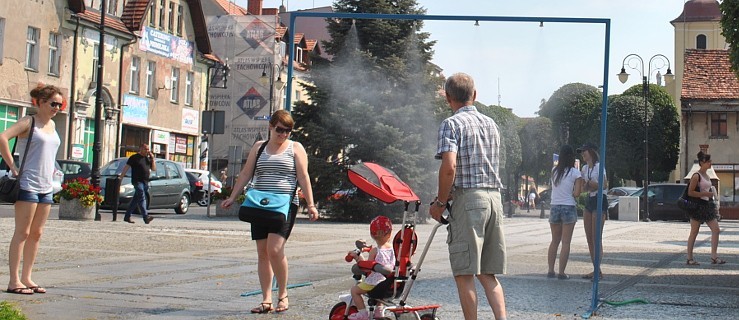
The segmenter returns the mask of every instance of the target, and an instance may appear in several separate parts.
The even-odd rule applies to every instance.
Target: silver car
[[[174,209],[177,214],[184,214],[188,212],[191,197],[189,182],[181,165],[173,161],[162,159],[156,159],[156,170],[151,171],[149,192],[146,196],[148,209],[165,209],[169,208]],[[115,179],[122,170],[128,159],[129,158],[118,158],[111,161],[103,167],[100,171],[101,178],[100,183],[104,197],[105,195],[105,187],[109,179]],[[134,194],[134,188],[131,182],[131,170],[128,170],[120,185],[118,201],[118,208],[122,210],[126,210],[131,201]],[[100,207],[104,209],[112,209],[111,204],[104,202]]]

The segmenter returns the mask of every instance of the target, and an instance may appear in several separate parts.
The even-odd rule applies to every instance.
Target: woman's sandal
[[[269,313],[273,311],[272,304],[273,303],[262,302],[258,307],[251,309],[251,313],[258,314],[264,314]]]
[[[278,299],[278,305],[276,309],[275,308],[275,312],[279,313],[287,311],[289,308],[289,304],[284,301],[284,300],[288,299],[288,296],[285,296],[285,297]],[[280,306],[280,304],[283,304],[283,306]]]
[[[686,263],[686,265],[689,265],[696,266],[701,264],[699,263],[693,259],[688,259]]]
[[[717,257],[718,258],[711,258],[712,262],[712,264],[725,264],[726,262],[726,261],[721,259]]]

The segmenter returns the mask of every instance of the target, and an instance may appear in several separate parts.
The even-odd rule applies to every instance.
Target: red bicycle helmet
[[[378,231],[385,231],[383,232],[388,233],[392,232],[392,223],[390,219],[388,217],[384,216],[378,216],[372,220],[370,224],[370,233],[373,235],[377,234]]]

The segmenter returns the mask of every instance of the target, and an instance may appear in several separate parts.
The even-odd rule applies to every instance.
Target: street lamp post
[[[670,68],[670,62],[668,58],[661,54],[656,54],[649,59],[647,67],[647,73],[644,72],[645,65],[642,57],[636,54],[629,54],[623,59],[621,71],[618,75],[619,81],[624,84],[628,79],[629,75],[624,68],[627,66],[631,69],[639,71],[642,78],[642,92],[644,103],[644,152],[645,180],[643,192],[645,208],[645,219],[649,218],[648,186],[649,184],[649,162],[648,158],[649,150],[648,146],[649,141],[648,101],[649,95],[649,79],[654,71],[657,73],[657,83],[661,85],[660,70],[666,68],[666,72],[664,76],[667,83],[674,78]]]
[[[260,78],[260,82],[264,85],[269,85],[269,113],[268,117],[270,117],[274,111],[274,92],[276,86],[281,91],[286,83],[282,79],[281,75],[283,67],[279,64],[271,64],[269,68],[269,76],[267,73],[266,66],[263,70],[262,74]],[[275,79],[275,73],[278,73],[276,81]],[[269,132],[268,135],[269,138]]]

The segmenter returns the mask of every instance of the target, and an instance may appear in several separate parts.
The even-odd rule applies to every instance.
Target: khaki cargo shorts
[[[448,219],[450,223],[447,227],[448,233],[447,241],[449,250],[449,258],[453,275],[504,274],[506,270],[506,247],[502,224],[503,210],[499,189],[481,188],[473,189],[457,189],[453,194],[453,203],[451,213]]]

